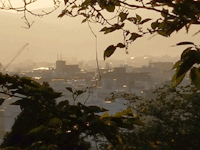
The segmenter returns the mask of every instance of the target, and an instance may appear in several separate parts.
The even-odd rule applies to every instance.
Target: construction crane
[[[21,53],[26,47],[27,46],[30,44],[28,43],[26,44],[21,48],[18,50],[18,52],[14,57],[7,65],[5,68],[4,67],[2,71],[5,71],[11,64]],[[1,64],[1,63],[0,62],[0,64]]]

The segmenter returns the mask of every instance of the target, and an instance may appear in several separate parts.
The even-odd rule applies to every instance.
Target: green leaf
[[[83,19],[81,23],[83,23],[87,21],[87,18],[84,19],[84,21]]]
[[[62,120],[61,120],[58,118],[53,118],[49,121],[49,125],[52,126],[61,125],[62,124]]]
[[[117,113],[113,116],[116,117],[129,116],[133,116],[133,114],[132,109],[128,108],[127,109],[122,111],[123,112],[115,112]]]
[[[169,33],[168,35],[165,31],[160,30],[158,31],[157,32],[157,33],[163,36],[168,37],[169,37]]]
[[[105,8],[108,12],[114,12],[115,8],[115,5],[112,3],[110,3],[104,6]]]
[[[125,45],[121,43],[118,43],[116,47],[123,48],[125,47]]]
[[[177,68],[176,72],[177,70],[177,76],[181,75],[185,73],[196,63],[197,63],[196,56],[198,53],[197,51],[191,50],[187,55],[187,57],[183,59],[181,65],[180,63],[180,68]]]
[[[136,125],[141,126],[145,125],[144,124],[139,118],[131,118],[133,123]],[[130,119],[129,118],[129,120],[130,120]]]
[[[102,32],[108,30],[110,28],[105,27],[101,29],[100,32]]]
[[[193,67],[191,70],[190,75],[191,80],[192,82],[197,88],[198,89],[200,90],[200,68]]]
[[[2,104],[5,100],[6,99],[0,98],[0,105],[2,105]]]
[[[88,108],[89,108],[94,112],[96,113],[108,111],[107,109],[98,107],[99,106],[88,106]]]
[[[130,17],[128,18],[127,19],[127,20],[134,23],[135,24],[137,20],[135,17]]]
[[[184,73],[181,75],[177,76],[178,73],[176,72],[173,77],[171,81],[171,87],[173,88],[180,84],[180,83],[183,79],[184,78],[186,73]]]
[[[81,90],[77,90],[75,93],[77,96],[80,95],[86,91]]]
[[[18,100],[14,102],[9,105],[22,105],[26,102],[23,100]]]
[[[180,60],[176,62],[173,67],[172,70],[178,67],[179,67],[182,62],[182,60]]]
[[[137,23],[140,24],[142,18],[140,18],[142,17],[136,14]]]
[[[104,60],[109,57],[115,52],[116,48],[114,45],[111,45],[108,47],[107,48],[104,52]]]
[[[68,11],[67,10],[63,10],[61,13],[61,14],[58,15],[58,18],[62,18]]]
[[[109,113],[107,112],[105,112],[100,118],[102,119],[108,117],[109,117]]]
[[[86,8],[91,2],[91,0],[86,0],[82,3],[81,7],[82,5],[82,8]]]
[[[184,58],[188,57],[188,54],[190,54],[192,47],[190,47],[186,48],[182,53],[181,56],[181,60],[186,59]]]
[[[66,87],[66,89],[72,93],[73,93],[73,91],[71,87]]]
[[[168,10],[164,9],[163,9],[161,13],[162,16],[164,17],[168,16],[166,15],[169,14]]]
[[[139,37],[141,37],[143,36],[136,33],[131,33],[131,37],[128,39],[134,41],[135,40]]]
[[[142,24],[143,24],[153,19],[150,18],[148,18],[143,20],[139,23]]]
[[[46,127],[44,125],[40,125],[40,126],[33,129],[28,133],[37,133],[43,131]]]
[[[69,102],[70,101],[67,100],[59,102],[59,104],[57,106],[58,108],[62,108],[66,106],[69,106]]]
[[[171,81],[171,85],[172,87],[176,87],[183,79],[188,70],[191,69],[192,66],[196,63],[197,63],[198,59],[197,61],[196,54],[197,56],[198,52],[193,50],[188,50],[190,51],[186,53],[184,57],[185,58],[181,60],[181,63],[177,66],[176,67],[176,72],[173,77]]]
[[[122,25],[116,24],[115,24],[110,27],[105,27],[100,30],[100,32],[104,32],[104,34],[106,34],[114,31],[117,30],[121,29],[124,25],[124,23],[120,24]]]
[[[126,13],[121,12],[119,15],[120,19],[121,23],[122,22],[127,18],[128,14]]]
[[[184,45],[194,45],[194,43],[193,42],[189,42],[185,41],[187,42],[181,42],[176,44],[177,46]]]
[[[158,27],[159,23],[156,21],[157,22],[153,22],[151,25],[152,29],[156,29]]]

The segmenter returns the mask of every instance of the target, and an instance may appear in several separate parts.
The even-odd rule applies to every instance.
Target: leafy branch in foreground
[[[199,127],[200,119],[200,94],[198,89],[193,85],[189,85],[185,87],[178,86],[175,90],[168,86],[165,86],[157,89],[152,93],[152,97],[148,96],[148,99],[142,98],[138,99],[133,95],[126,93],[123,95],[121,95],[121,99],[126,102],[128,109],[126,110],[133,110],[139,116],[141,121],[143,122],[143,126],[139,126],[133,130],[125,131],[121,132],[121,138],[123,142],[122,147],[118,147],[115,149],[132,150],[163,150],[187,150],[192,149],[190,150],[198,149],[200,145],[200,131]],[[103,143],[101,144],[102,149],[107,150],[109,144]]]
[[[173,77],[171,81],[172,87],[176,87],[183,79],[188,71],[190,70],[190,77],[193,84],[199,89],[200,89],[200,69],[198,66],[198,65],[200,62],[200,49],[198,46],[191,42],[179,42],[181,43],[177,43],[175,46],[187,45],[191,45],[191,46],[187,48],[182,52],[180,60],[175,63],[172,69],[176,69],[176,72]],[[196,67],[194,66],[195,64],[197,65]]]
[[[191,0],[184,0],[180,1],[172,0],[165,1],[155,0],[146,0],[148,1],[140,0],[129,1],[113,0],[110,1],[106,0],[87,0],[83,1],[75,0],[64,0],[66,7],[58,17],[64,17],[65,15],[73,17],[81,16],[85,17],[83,22],[88,21],[94,23],[98,23],[104,26],[100,31],[106,34],[114,32],[119,30],[122,31],[124,39],[122,48],[128,48],[128,45],[134,41],[138,38],[142,37],[146,34],[152,34],[156,33],[162,36],[169,37],[173,32],[177,32],[185,26],[187,33],[192,24],[200,24],[199,16],[200,12],[199,1]],[[161,14],[159,18],[155,19],[151,16],[145,15],[149,18],[142,18],[137,12],[138,10],[142,10],[147,12],[152,11]],[[116,46],[111,45],[104,51],[104,59],[111,56],[114,53]],[[125,25],[131,23],[135,28]],[[110,18],[106,17],[110,15]]]
[[[102,116],[98,113],[109,111],[98,106],[87,106],[83,104],[79,103],[76,105],[69,105],[69,100],[62,101],[56,104],[56,99],[62,96],[61,93],[55,92],[46,81],[42,85],[26,77],[12,76],[0,74],[0,84],[2,89],[2,93],[16,98],[16,101],[11,104],[20,106],[21,112],[17,117],[10,133],[7,133],[4,138],[3,142],[0,147],[4,148],[9,147],[25,149],[48,149],[52,148],[57,149],[78,149],[76,148],[85,149],[89,149],[91,143],[86,140],[90,137],[95,138],[97,135],[103,138],[114,147],[123,143],[120,138],[120,129],[133,129],[137,123],[139,118],[131,117],[130,113],[123,112],[115,116],[110,116],[105,114]],[[74,91],[74,96],[82,94],[84,92]],[[73,92],[72,88],[66,87],[71,92]]]

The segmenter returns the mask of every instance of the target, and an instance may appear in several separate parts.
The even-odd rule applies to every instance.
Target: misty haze
[[[199,109],[200,72],[199,67],[200,54],[198,27],[200,10],[199,1],[176,1],[162,2],[155,0],[138,1],[102,0],[88,0],[78,1],[58,0],[46,2],[42,0],[34,1],[0,1],[0,23],[0,43],[1,47],[0,64],[0,83],[1,87],[0,94],[0,149],[20,149],[27,150],[31,149],[58,150],[93,150],[120,149],[124,150],[133,149],[151,150],[162,149],[170,150],[181,149],[194,149],[198,147],[200,131],[198,126],[200,122]],[[186,8],[191,10],[191,14],[179,11]],[[182,148],[180,143],[186,143]]]

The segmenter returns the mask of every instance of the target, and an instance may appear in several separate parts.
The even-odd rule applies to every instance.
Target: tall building
[[[60,78],[67,77],[69,78],[74,77],[80,73],[80,69],[78,65],[77,64],[73,65],[67,65],[66,66],[65,61],[61,60],[57,60],[56,63],[56,71],[55,69],[56,73],[56,76]]]
[[[65,61],[59,60],[57,60],[56,63],[56,72],[59,73],[64,73],[65,69]]]

